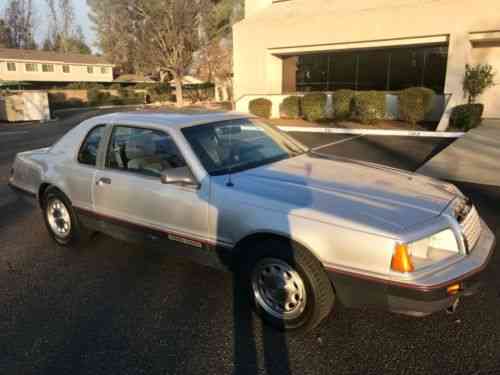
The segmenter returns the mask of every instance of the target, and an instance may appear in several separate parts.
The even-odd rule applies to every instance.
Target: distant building
[[[466,64],[490,63],[497,73],[494,86],[477,100],[485,104],[485,117],[500,117],[500,9],[498,0],[365,0],[350,1],[330,0],[246,0],[245,19],[234,26],[234,85],[236,106],[238,111],[248,111],[248,101],[257,97],[266,97],[273,101],[273,116],[279,116],[279,102],[289,94],[316,91],[330,92],[341,89],[396,91],[412,86],[425,86],[431,88],[443,97],[448,97],[445,114],[441,120],[445,126],[452,107],[465,101],[461,86]]]
[[[70,53],[68,54],[35,50],[20,49],[0,48],[0,81],[6,81],[46,83],[67,82],[113,82],[113,65],[108,62],[102,57],[90,55],[76,54]]]

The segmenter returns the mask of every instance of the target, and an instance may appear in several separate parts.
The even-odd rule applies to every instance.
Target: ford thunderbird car
[[[307,148],[289,136],[255,118],[233,114],[183,115],[139,112],[106,115],[89,119],[70,131],[51,147],[21,153],[16,156],[9,179],[11,187],[32,197],[41,210],[48,232],[59,245],[76,246],[88,233],[102,232],[123,240],[138,241],[170,253],[235,272],[235,282],[241,283],[241,293],[247,293],[259,315],[272,325],[284,329],[311,329],[331,312],[336,301],[346,306],[374,307],[415,316],[423,316],[440,310],[455,309],[460,298],[477,290],[479,272],[485,268],[492,254],[495,238],[470,201],[454,185],[419,175],[374,164],[320,154]]]

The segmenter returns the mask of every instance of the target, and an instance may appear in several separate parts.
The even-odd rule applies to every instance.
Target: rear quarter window
[[[95,166],[97,161],[97,155],[98,151],[104,132],[105,125],[99,125],[90,130],[80,148],[78,155],[78,159],[79,163],[91,166]]]

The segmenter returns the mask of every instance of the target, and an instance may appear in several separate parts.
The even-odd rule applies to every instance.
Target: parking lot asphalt
[[[166,256],[160,252],[124,243],[99,235],[83,248],[65,249],[54,245],[47,234],[39,211],[17,199],[6,186],[10,165],[16,152],[48,145],[85,117],[93,114],[83,113],[49,125],[15,128],[28,133],[12,133],[12,129],[0,129],[0,374],[317,374],[493,374],[500,373],[500,279],[496,271],[500,264],[498,251],[482,276],[484,287],[480,293],[464,300],[455,314],[438,313],[429,317],[418,319],[372,310],[349,310],[339,305],[323,324],[312,332],[301,336],[288,336],[265,327],[249,310],[248,304],[233,287],[231,275]],[[413,170],[445,144],[432,139],[397,139],[382,137],[322,136],[302,134],[297,136],[305,143],[315,147],[336,142],[320,150],[344,156],[373,161]],[[459,185],[474,200],[482,216],[498,237],[500,233],[500,188],[470,184]]]

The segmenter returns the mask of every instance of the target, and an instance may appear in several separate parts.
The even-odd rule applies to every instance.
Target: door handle
[[[96,183],[97,186],[101,186],[105,184],[109,185],[110,183],[111,185],[111,179],[106,177],[101,177],[103,178],[99,178]]]

